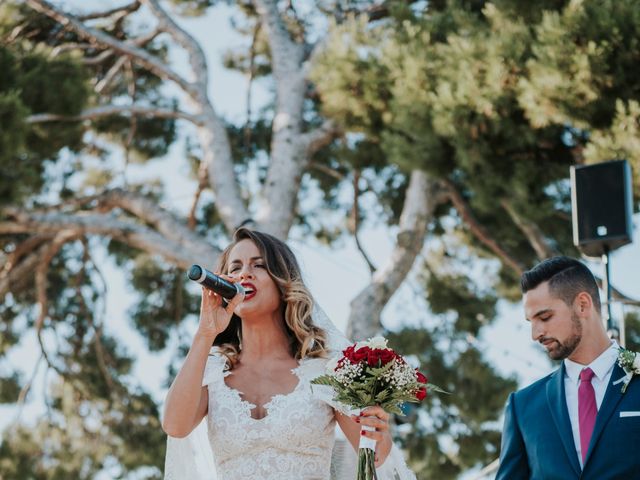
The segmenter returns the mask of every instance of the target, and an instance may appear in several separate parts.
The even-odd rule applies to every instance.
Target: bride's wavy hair
[[[303,281],[299,265],[293,252],[284,242],[268,234],[241,226],[234,234],[233,241],[222,253],[219,258],[217,271],[227,274],[230,253],[233,247],[243,240],[251,240],[257,247],[264,261],[268,273],[275,283],[280,293],[281,307],[291,352],[295,359],[325,357],[327,353],[326,343],[327,339],[326,332],[314,324],[312,318],[313,298]],[[227,328],[217,336],[213,344],[226,357],[231,369],[237,363],[242,341],[242,325],[240,317],[234,314]]]

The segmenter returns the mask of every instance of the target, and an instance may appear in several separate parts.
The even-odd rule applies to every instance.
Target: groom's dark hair
[[[601,306],[598,287],[592,272],[584,264],[574,258],[563,256],[556,256],[543,261],[521,275],[521,289],[523,294],[530,290],[534,289],[548,280],[550,293],[563,301],[568,305],[572,305],[575,298],[580,292],[587,292],[591,297],[596,311],[600,314]]]

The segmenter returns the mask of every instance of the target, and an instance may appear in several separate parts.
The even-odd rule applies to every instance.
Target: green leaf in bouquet
[[[379,377],[383,374],[389,371],[393,366],[393,362],[389,362],[385,365],[380,367],[371,367],[367,368],[367,372],[371,374],[374,377]]]
[[[377,394],[375,398],[376,402],[376,403],[380,404],[389,398],[391,394],[389,390],[383,390]]]
[[[429,383],[426,386],[427,392],[432,392],[441,393],[449,395],[452,393],[450,392],[449,392],[436,385]]]
[[[323,375],[318,377],[311,381],[312,384],[331,386],[334,386],[336,382],[334,378],[329,375]]]

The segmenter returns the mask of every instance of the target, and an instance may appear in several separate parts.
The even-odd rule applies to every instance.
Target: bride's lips
[[[252,298],[256,295],[257,291],[256,286],[249,282],[242,282],[241,284],[242,286],[245,290],[245,294],[244,301],[246,301]]]

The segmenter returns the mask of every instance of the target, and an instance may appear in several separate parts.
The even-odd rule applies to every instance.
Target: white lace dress
[[[185,439],[168,438],[164,480],[351,480],[355,478],[357,457],[351,445],[345,440],[335,441],[335,425],[334,408],[345,410],[333,402],[330,388],[310,384],[311,380],[324,373],[327,359],[303,359],[292,372],[300,379],[292,393],[274,396],[265,406],[268,415],[259,420],[251,418],[251,410],[256,406],[242,399],[240,392],[227,386],[223,378],[230,373],[224,371],[224,359],[214,354],[208,357],[202,384],[209,389],[208,417]],[[384,464],[377,470],[378,480],[415,480],[415,476],[407,467],[401,451],[394,445]]]
[[[331,455],[335,436],[335,421],[332,407],[317,398],[312,389],[311,380],[322,373],[326,359],[304,359],[292,372],[300,379],[292,393],[275,395],[264,407],[267,413],[264,418],[257,420],[251,417],[251,412],[256,406],[242,399],[240,392],[226,385],[223,377],[233,373],[224,371],[224,360],[218,356],[209,356],[202,385],[209,388],[209,402],[207,420],[209,442],[213,451],[218,477],[227,480],[326,480],[330,478]]]

